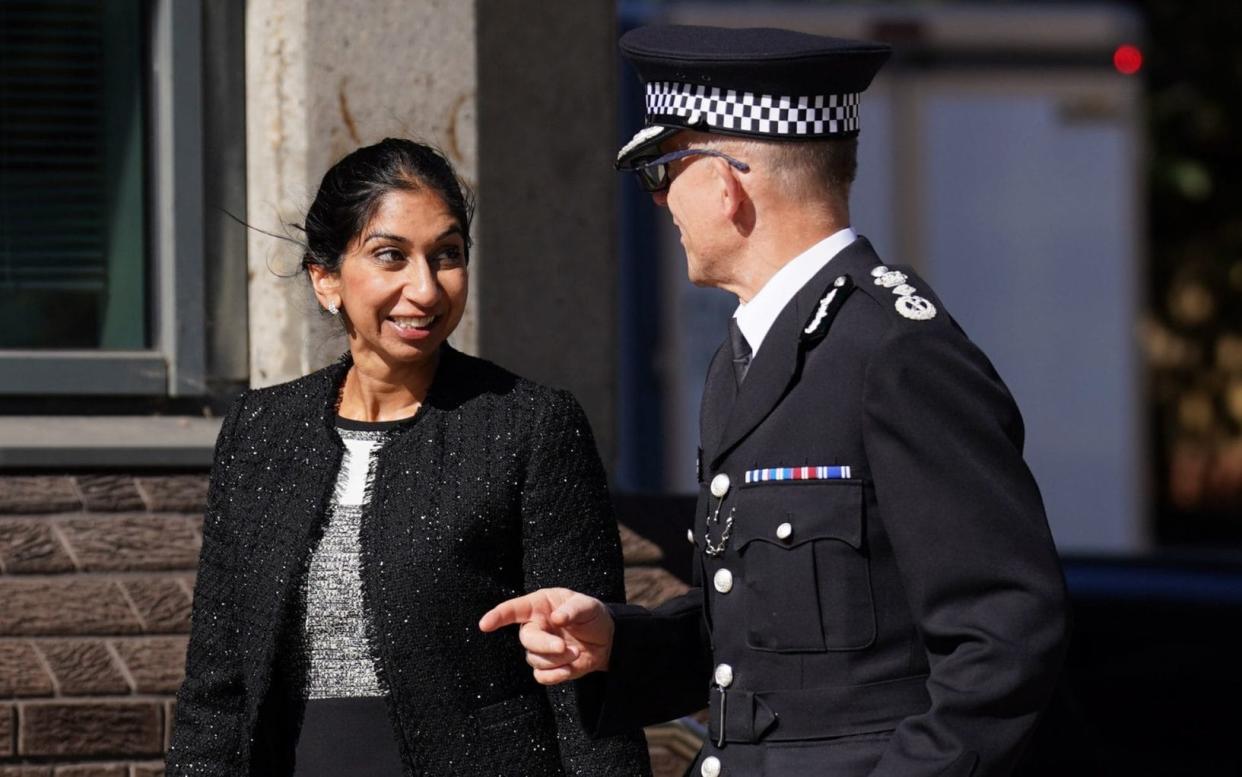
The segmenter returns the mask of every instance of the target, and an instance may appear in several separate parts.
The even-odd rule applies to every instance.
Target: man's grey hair
[[[716,135],[694,145],[733,149],[756,167],[777,178],[788,195],[804,200],[826,201],[836,206],[848,206],[850,189],[855,177],[857,168],[857,138],[798,141],[776,141]]]

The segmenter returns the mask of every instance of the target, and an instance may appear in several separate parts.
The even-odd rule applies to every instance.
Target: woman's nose
[[[428,307],[435,304],[438,300],[442,291],[436,276],[428,262],[424,260],[409,261],[403,292],[406,298],[423,307]]]

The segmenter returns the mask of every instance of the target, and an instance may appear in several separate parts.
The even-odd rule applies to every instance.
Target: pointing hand
[[[534,670],[534,680],[545,685],[553,685],[580,677],[591,672],[607,670],[613,641],[614,625],[610,612],[600,600],[563,588],[548,588],[502,602],[483,616],[478,625],[483,632],[490,632],[513,624],[521,624],[519,636],[526,653],[527,662]]]

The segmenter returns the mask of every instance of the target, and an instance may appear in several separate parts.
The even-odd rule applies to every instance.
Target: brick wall
[[[0,476],[0,777],[159,777],[170,732],[173,696],[181,681],[207,476],[60,475],[56,476]],[[621,529],[629,600],[652,606],[685,590],[685,585],[659,567],[660,549],[625,528]],[[657,777],[681,775],[698,743],[674,726],[648,730]]]
[[[182,675],[206,481],[205,475],[0,476],[0,777],[153,777],[160,774],[170,728],[172,699]]]

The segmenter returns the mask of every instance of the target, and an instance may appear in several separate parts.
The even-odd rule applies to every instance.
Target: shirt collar
[[[752,359],[759,349],[768,331],[780,313],[803,286],[823,268],[837,254],[857,239],[856,233],[847,226],[820,241],[790,261],[777,271],[749,302],[740,303],[734,314],[740,329],[751,349]]]

